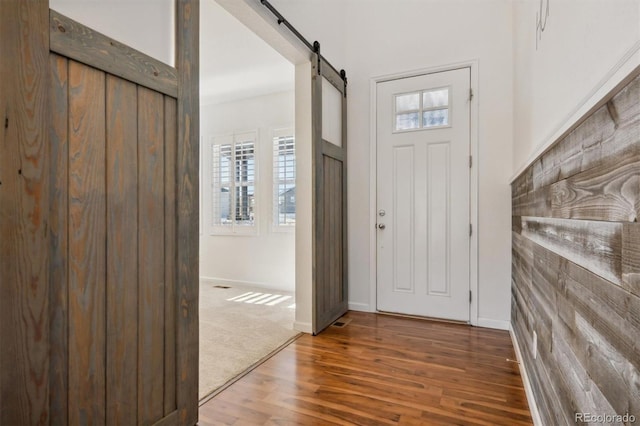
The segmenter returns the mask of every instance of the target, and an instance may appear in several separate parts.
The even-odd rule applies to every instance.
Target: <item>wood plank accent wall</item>
[[[640,243],[640,77],[637,69],[627,80],[627,84],[613,93],[572,131],[558,141],[512,183],[512,326],[521,350],[543,424],[575,424],[575,413],[634,415],[640,417]],[[533,333],[538,336],[534,359]]]

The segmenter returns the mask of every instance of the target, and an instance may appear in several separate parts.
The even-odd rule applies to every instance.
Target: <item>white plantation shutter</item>
[[[273,174],[274,178],[273,193],[273,217],[275,226],[291,226],[295,225],[296,215],[296,184],[295,180],[296,176],[295,143],[292,130],[274,132],[273,143]]]
[[[250,132],[231,136],[214,138],[211,148],[212,173],[211,178],[211,224],[212,234],[234,232],[243,230],[255,231],[256,169],[256,132]]]
[[[255,137],[251,140],[245,137],[242,141],[235,143],[234,160],[234,171],[235,175],[234,184],[234,195],[233,199],[234,203],[235,219],[236,225],[245,226],[255,226],[255,190],[256,186],[255,173],[256,158],[255,145]]]

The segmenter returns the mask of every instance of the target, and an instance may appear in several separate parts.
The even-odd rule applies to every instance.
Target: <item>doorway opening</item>
[[[295,66],[214,0],[201,1],[200,82],[201,115],[200,186],[200,360],[199,400],[205,400],[296,336],[296,238],[298,191],[296,185],[297,157],[295,111]]]

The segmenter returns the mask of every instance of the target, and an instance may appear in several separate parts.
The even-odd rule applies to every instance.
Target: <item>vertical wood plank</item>
[[[106,229],[105,174],[105,77],[104,73],[73,61],[69,61],[69,287],[69,422],[73,424],[105,424],[105,326]]]
[[[332,157],[325,156],[325,165],[324,169],[325,175],[324,186],[325,190],[323,204],[324,202],[324,268],[326,273],[323,291],[325,294],[324,298],[327,304],[326,307],[330,309],[334,302],[335,296],[335,280],[336,272],[334,252],[335,246],[334,236],[335,228],[334,206],[335,196],[335,161]]]
[[[50,215],[50,257],[50,344],[51,348],[50,367],[50,414],[51,424],[68,424],[67,382],[68,366],[68,201],[68,162],[69,158],[68,143],[68,62],[66,58],[50,54],[51,86],[51,159],[50,180],[51,184]]]
[[[0,107],[0,118],[2,125],[0,132],[0,386],[0,424],[49,424],[48,398],[49,390],[49,268],[48,216],[49,212],[49,89],[48,1],[26,2],[15,0],[2,0],[0,4]]]
[[[176,230],[176,159],[177,129],[176,125],[177,113],[177,100],[164,96],[164,114],[165,172],[164,190],[165,242],[165,284],[164,307],[165,312],[164,341],[165,360],[164,369],[164,414],[167,415],[176,410],[176,284],[176,241],[177,237]]]
[[[178,323],[177,360],[178,378],[177,399],[179,414],[178,420],[181,425],[192,425],[198,422],[198,300],[199,260],[198,256],[199,244],[199,180],[199,0],[183,0],[176,3],[177,28],[176,35],[176,67],[178,71],[178,107],[177,210],[178,222],[177,261],[179,298],[177,307]]]
[[[339,265],[339,258],[342,244],[342,240],[340,231],[341,225],[341,210],[340,212],[341,184],[339,175],[340,169],[340,162],[332,158],[331,183],[331,219],[332,223],[330,240],[331,250],[331,264],[332,274],[330,286],[331,286],[331,307],[339,303],[339,296],[341,285],[341,271]]]
[[[106,364],[108,373],[106,387],[106,424],[125,424],[137,418],[137,368],[138,330],[137,321],[138,313],[137,216],[137,96],[136,85],[108,74],[106,82],[106,153],[107,223],[107,342]]]
[[[151,424],[161,419],[164,413],[163,395],[164,371],[164,278],[165,271],[164,259],[164,132],[163,97],[160,93],[138,86],[138,212],[139,277],[138,284],[139,317],[138,364],[138,424]]]
[[[321,201],[323,229],[321,243],[321,256],[318,263],[318,289],[322,302],[318,307],[321,315],[331,308],[331,282],[332,278],[331,251],[330,243],[331,239],[332,214],[331,209],[331,171],[332,161],[330,157],[324,156],[322,158],[323,179],[322,183],[323,193]]]
[[[338,251],[336,262],[337,262],[336,280],[338,283],[336,290],[336,304],[342,304],[346,302],[344,295],[344,289],[346,285],[344,270],[345,264],[344,260],[345,252],[345,241],[344,236],[346,223],[344,213],[346,210],[346,206],[343,202],[344,198],[344,186],[343,184],[346,180],[344,174],[344,161],[337,162],[338,168],[336,178],[336,209],[335,213],[337,226],[335,243]]]

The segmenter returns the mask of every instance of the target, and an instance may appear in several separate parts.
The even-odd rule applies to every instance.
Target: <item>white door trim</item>
[[[474,96],[470,104],[470,151],[473,158],[473,166],[470,173],[470,219],[473,230],[470,243],[470,253],[469,284],[472,295],[469,318],[472,325],[478,326],[478,222],[478,168],[479,114],[479,63],[477,59],[433,67],[372,77],[370,81],[370,207],[370,235],[370,251],[369,255],[370,263],[370,286],[369,311],[377,312],[377,233],[376,228],[377,218],[376,214],[377,206],[377,132],[376,128],[377,112],[377,84],[386,81],[463,68],[470,68],[471,78],[471,88]]]

